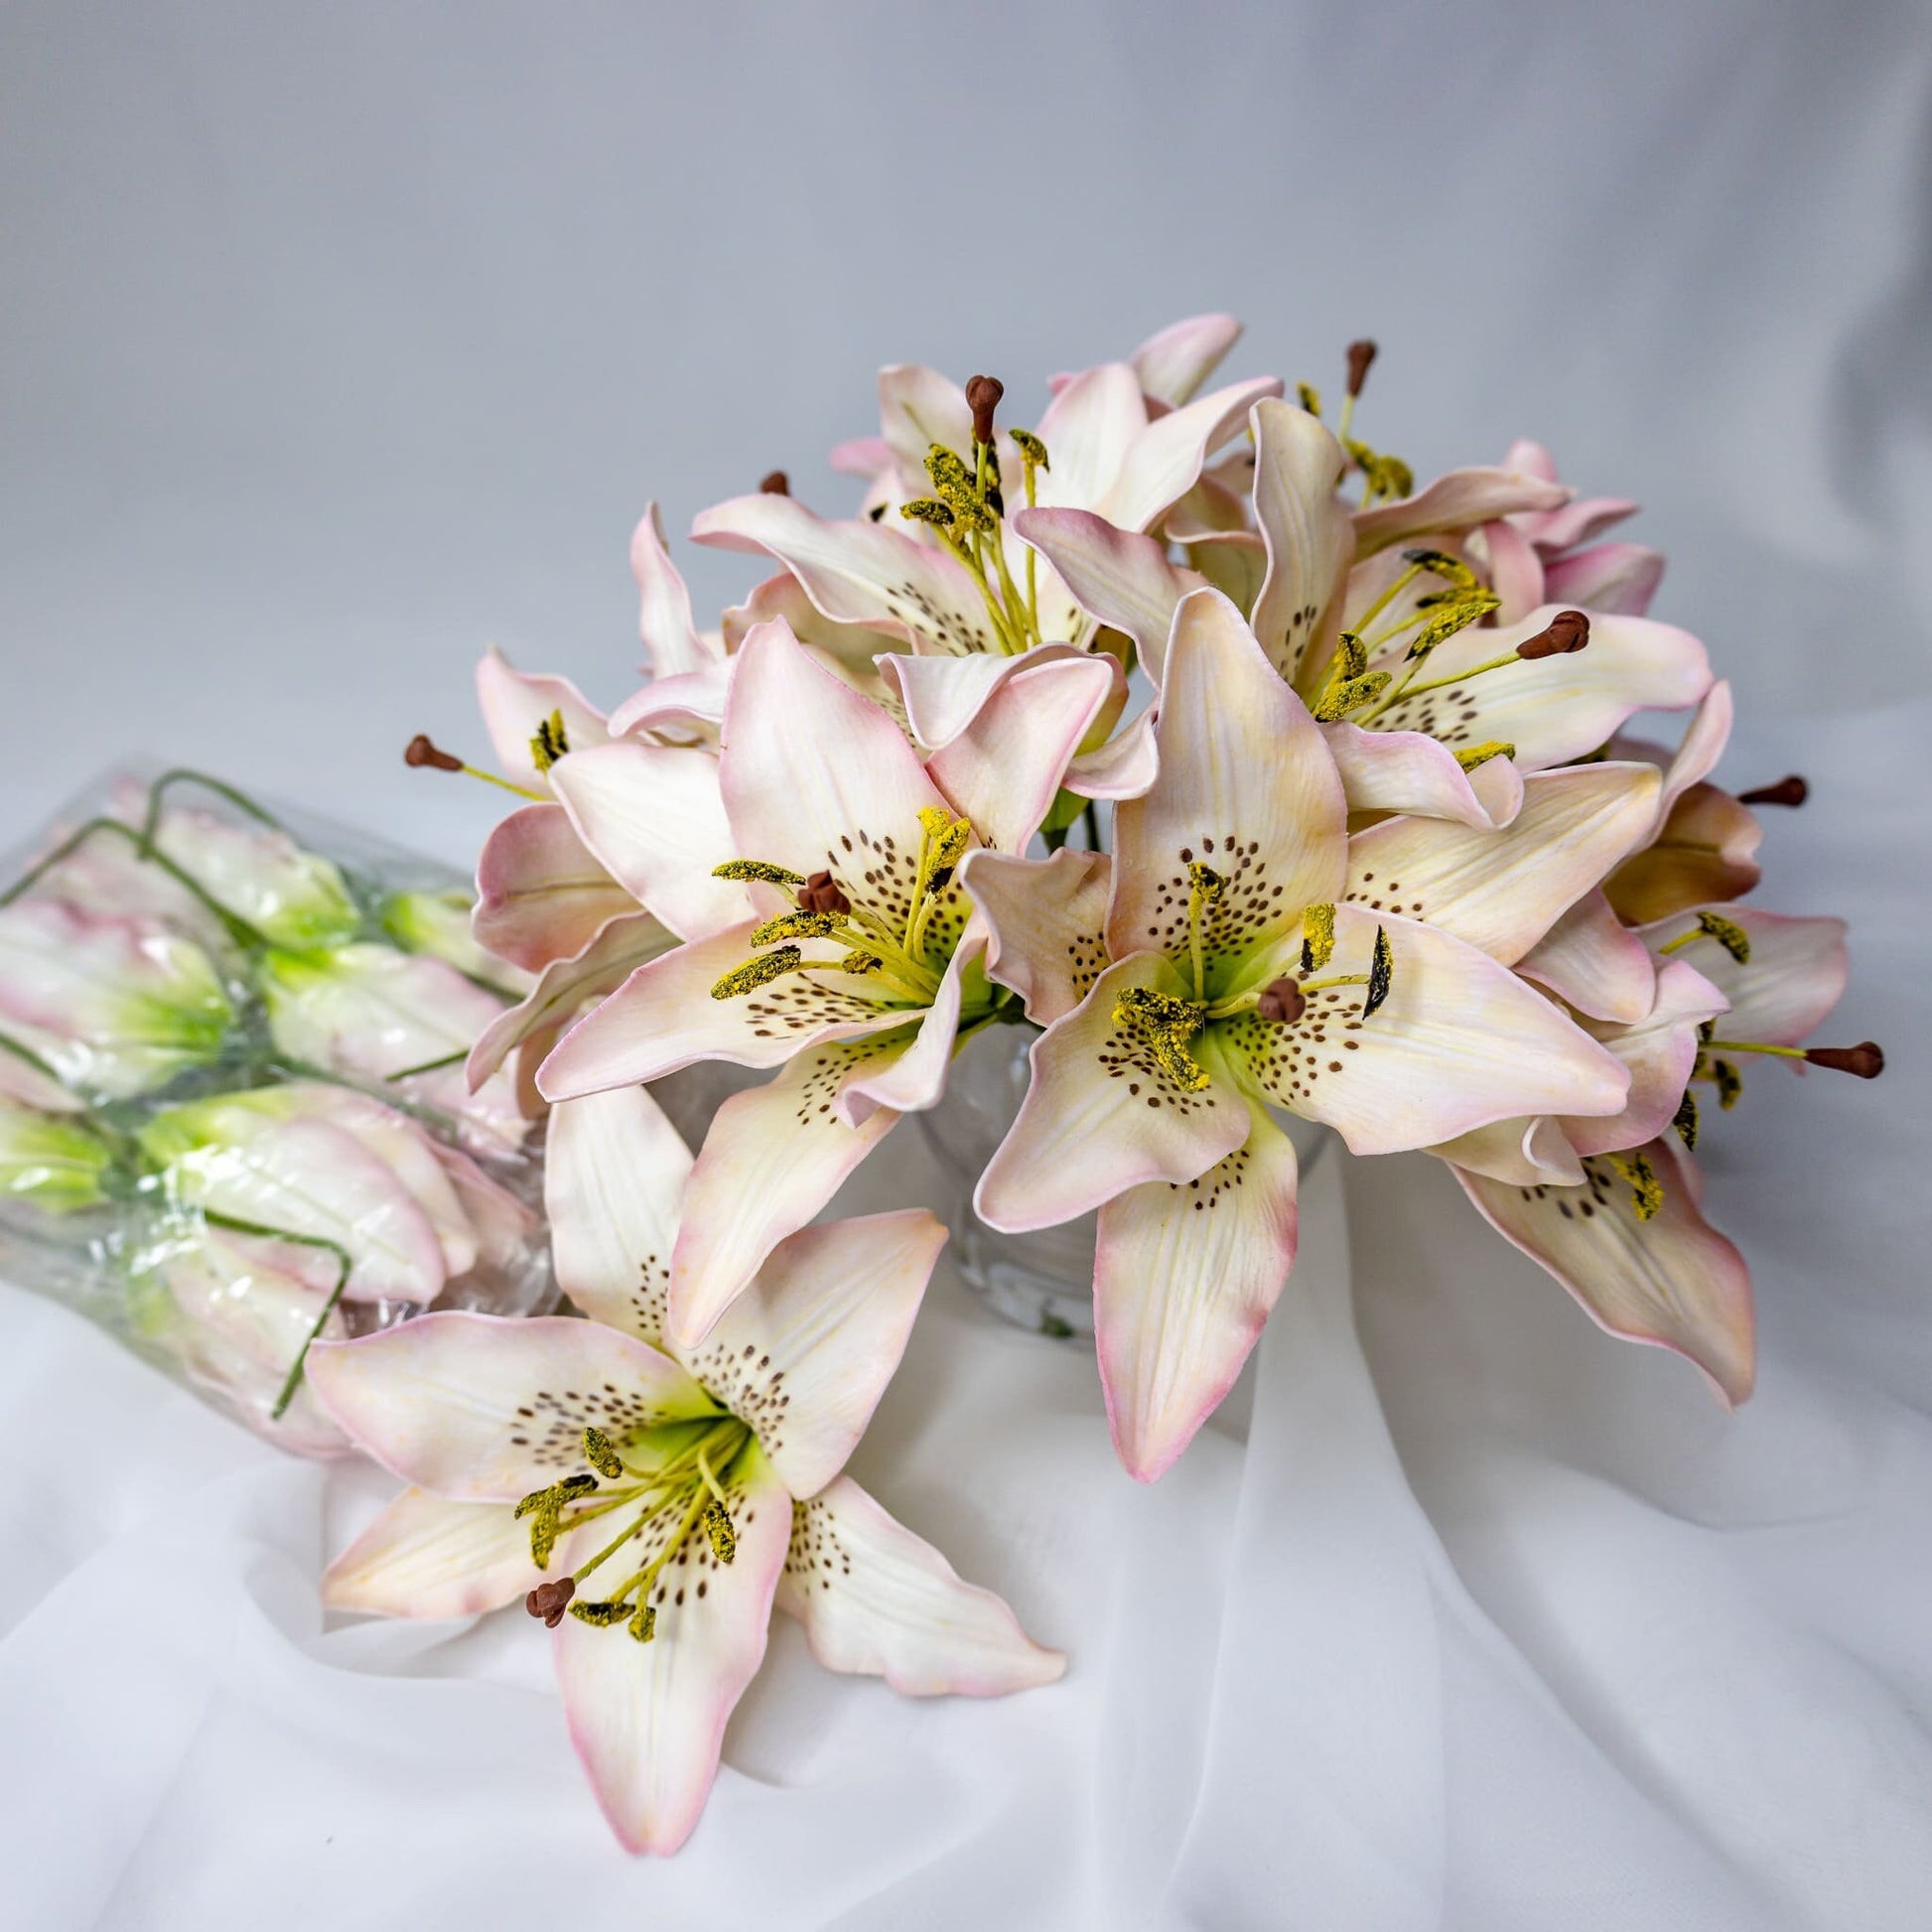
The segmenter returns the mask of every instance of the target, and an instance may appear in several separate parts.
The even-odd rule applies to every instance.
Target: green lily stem
[[[337,1281],[287,1374],[270,1414],[273,1421],[281,1421],[302,1381],[307,1353],[341,1301],[352,1269],[352,1259],[344,1246],[325,1237],[306,1235],[221,1214],[204,1207],[199,1210],[205,1223],[231,1231],[320,1249],[334,1254],[339,1265]]]
[[[244,793],[213,776],[189,767],[174,767],[163,773],[149,788],[147,809],[140,833],[144,856],[152,856],[165,791],[171,786],[184,783],[197,785],[217,795],[260,823],[287,836],[292,836],[280,821]]]

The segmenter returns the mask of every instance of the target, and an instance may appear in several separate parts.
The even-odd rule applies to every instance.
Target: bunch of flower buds
[[[347,1447],[301,1389],[309,1341],[379,1325],[435,1304],[524,1307],[544,1290],[544,1270],[521,1147],[530,1128],[506,1079],[471,1094],[461,1061],[528,983],[470,938],[467,895],[389,888],[304,847],[252,800],[198,773],[169,772],[151,784],[116,783],[104,809],[68,831],[0,897],[0,1203],[20,1274],[59,1289],[88,1283],[87,1305],[284,1447],[326,1454]]]

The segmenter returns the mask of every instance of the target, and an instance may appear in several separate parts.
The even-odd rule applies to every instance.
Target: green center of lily
[[[613,1537],[567,1576],[540,1586],[526,1596],[526,1609],[553,1628],[565,1612],[597,1628],[623,1626],[634,1641],[649,1642],[655,1633],[656,1604],[666,1594],[661,1576],[701,1534],[717,1564],[729,1567],[736,1555],[736,1533],[730,1511],[729,1486],[735,1463],[754,1438],[749,1426],[733,1416],[720,1416],[642,1429],[617,1440],[592,1426],[583,1432],[584,1457],[591,1467],[521,1498],[513,1514],[529,1521],[532,1562],[546,1571],[558,1541],[591,1523],[607,1518],[621,1525]],[[621,1555],[644,1559],[613,1583],[600,1584],[600,1595],[578,1596],[581,1586]]]

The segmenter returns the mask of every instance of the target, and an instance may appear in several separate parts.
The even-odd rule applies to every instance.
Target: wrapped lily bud
[[[303,949],[341,943],[355,934],[360,918],[341,872],[334,863],[297,845],[286,833],[265,825],[232,823],[197,808],[164,810],[156,828],[155,847],[198,883],[210,897],[275,945]]]
[[[113,1159],[97,1136],[73,1122],[0,1100],[0,1200],[24,1201],[50,1214],[67,1214],[99,1204],[107,1198],[102,1182]]]
[[[407,891],[392,895],[382,905],[381,922],[385,931],[406,953],[430,955],[447,963],[468,979],[495,987],[510,998],[521,999],[535,984],[534,976],[486,951],[473,936],[473,899],[463,891]]]
[[[5,1057],[52,1077],[73,1093],[119,1099],[144,1092],[216,1057],[234,1016],[229,999],[208,953],[147,918],[95,912],[59,900],[26,897],[0,908],[0,1031],[14,1045]],[[27,1098],[11,1074],[0,1079],[0,1089]]]
[[[474,1152],[502,1153],[518,1148],[529,1131],[509,1076],[499,1072],[472,1093],[462,1064],[478,1038],[504,1011],[504,1000],[478,986],[446,961],[424,954],[410,956],[374,942],[359,942],[322,954],[273,953],[260,961],[259,976],[273,1039],[291,1057],[448,1115],[460,1140]]]

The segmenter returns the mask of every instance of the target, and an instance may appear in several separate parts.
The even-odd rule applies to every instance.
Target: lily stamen
[[[404,753],[405,763],[415,768],[429,768],[462,773],[507,790],[521,797],[538,802],[547,802],[546,794],[516,783],[496,773],[472,765],[440,748],[425,734],[419,733],[409,741]]]

